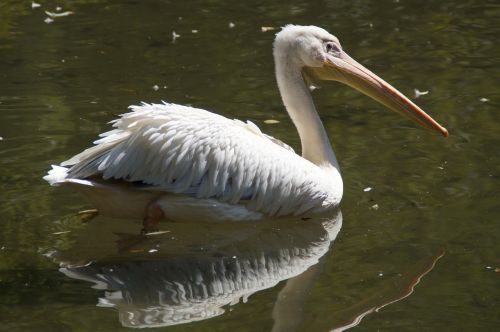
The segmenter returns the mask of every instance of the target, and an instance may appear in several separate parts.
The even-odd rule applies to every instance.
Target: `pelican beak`
[[[314,68],[314,74],[318,79],[335,80],[346,84],[370,97],[384,105],[388,108],[401,114],[407,117],[423,126],[441,133],[444,137],[448,137],[448,131],[409,99],[385,81],[357,62],[344,52],[340,51],[336,56],[329,54],[322,68]]]

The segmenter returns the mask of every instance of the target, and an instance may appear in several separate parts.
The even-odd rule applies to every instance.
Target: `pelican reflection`
[[[114,252],[105,254],[91,254],[85,259],[67,254],[57,258],[61,266],[60,271],[71,278],[92,282],[94,288],[103,290],[97,305],[101,307],[112,307],[118,311],[120,323],[126,327],[157,327],[181,324],[212,318],[223,314],[229,305],[245,302],[249,296],[257,292],[274,286],[281,281],[292,278],[283,290],[288,292],[290,288],[297,289],[297,295],[305,292],[299,288],[312,284],[307,281],[315,272],[310,269],[328,252],[331,243],[336,237],[342,225],[342,215],[339,210],[332,217],[305,221],[299,220],[288,220],[241,225],[213,225],[197,231],[203,236],[193,236],[193,226],[173,225],[171,231],[154,235],[128,236],[121,234],[121,240],[115,243]],[[293,301],[281,301],[277,300],[273,316],[282,312],[293,312],[293,308],[283,308],[293,305]],[[86,240],[93,239],[100,241],[98,237],[86,236]],[[279,323],[280,317],[274,317]]]

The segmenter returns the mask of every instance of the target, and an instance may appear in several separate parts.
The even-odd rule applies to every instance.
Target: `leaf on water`
[[[486,102],[490,101],[490,99],[483,97],[479,99],[481,102]]]
[[[54,22],[54,20],[52,18],[48,17],[43,21],[47,24],[51,24],[50,23]]]
[[[229,23],[229,28],[234,28],[235,26],[236,25],[232,22]]]
[[[371,206],[370,209],[374,210],[378,210],[379,209],[379,205],[377,204],[375,204]]]
[[[280,122],[280,121],[272,119],[269,119],[262,121],[266,124],[276,124]]]
[[[151,232],[144,235],[148,236],[160,235],[163,234],[170,233],[170,231],[157,231],[155,232]]]
[[[374,188],[368,187],[367,187],[363,189],[364,192],[368,192],[372,190]]]
[[[65,234],[70,232],[72,231],[59,231],[61,232],[57,232],[51,233],[54,235],[58,235]]]
[[[41,4],[37,3],[33,1],[31,4],[32,9],[35,9],[41,7]]]
[[[52,18],[55,18],[67,16],[74,14],[73,12],[69,11],[62,12],[60,13],[56,13],[48,11],[45,11],[46,15],[47,15]]]

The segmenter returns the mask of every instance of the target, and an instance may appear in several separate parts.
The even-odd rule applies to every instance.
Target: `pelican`
[[[230,119],[205,110],[168,103],[131,106],[129,112],[112,121],[114,129],[102,134],[93,146],[52,168],[44,178],[52,185],[71,184],[85,193],[101,212],[118,217],[141,217],[146,231],[156,230],[158,221],[163,218],[175,221],[199,220],[210,221],[240,221],[289,216],[303,216],[328,210],[337,206],[342,198],[343,184],[337,160],[323,125],[313,103],[308,83],[320,80],[335,80],[350,86],[395,111],[426,127],[448,136],[448,131],[396,89],[350,57],[342,48],[337,38],[322,28],[311,26],[286,25],[276,36],[273,49],[276,78],[283,103],[299,134],[302,148],[302,156],[298,155],[289,146],[277,139],[265,134],[253,123]]]

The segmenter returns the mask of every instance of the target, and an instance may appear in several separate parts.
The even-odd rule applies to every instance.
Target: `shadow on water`
[[[137,235],[137,224],[115,219],[94,220],[79,234],[70,250],[52,252],[51,256],[60,266],[60,271],[67,277],[93,283],[92,288],[100,291],[97,307],[116,308],[121,326],[138,328],[171,326],[209,319],[223,314],[239,303],[246,303],[251,295],[277,285],[286,280],[273,303],[272,316],[273,320],[272,331],[299,331],[304,325],[304,306],[322,269],[323,257],[329,252],[342,227],[342,214],[339,209],[328,217],[322,216],[308,220],[288,219],[255,223],[221,224],[202,224],[164,223],[162,231],[146,235]],[[359,324],[363,317],[410,295],[423,276],[432,270],[442,253],[432,258],[416,264],[415,269],[406,276],[406,281],[397,285],[390,280],[375,294],[367,295],[365,299],[330,318],[326,317],[323,324],[326,330],[342,331]]]

